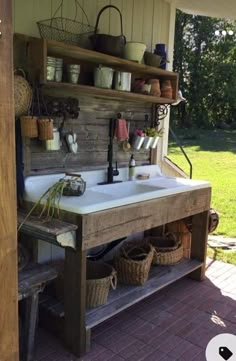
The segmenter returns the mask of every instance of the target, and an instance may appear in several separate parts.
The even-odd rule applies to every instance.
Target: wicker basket
[[[92,261],[87,260],[87,277],[86,288],[87,286],[86,295],[86,308],[92,308],[100,306],[106,304],[108,296],[110,285],[114,289],[116,289],[117,280],[116,271],[110,265],[103,263]]]
[[[136,285],[143,285],[148,278],[149,273],[153,257],[153,247],[148,242],[136,243],[132,242],[128,242],[121,247],[119,256],[115,257],[115,268],[117,271],[118,280],[122,283]]]
[[[50,40],[54,40],[63,42],[68,44],[77,45],[81,47],[91,49],[91,43],[89,38],[94,32],[94,27],[89,24],[88,18],[85,12],[77,0],[74,1],[75,7],[75,18],[74,20],[63,17],[63,1],[62,1],[54,14],[52,18],[44,20],[37,22],[38,27],[39,31],[41,37]],[[81,9],[87,21],[87,24],[84,24],[76,20],[78,7]],[[56,15],[59,11],[61,15],[60,17],[56,17]]]
[[[38,123],[39,137],[40,140],[52,140],[53,138],[53,120],[49,118],[40,118],[42,119],[38,119]]]
[[[184,220],[180,220],[169,223],[166,225],[166,229],[169,233],[170,232],[176,236],[176,237],[182,245],[183,247],[183,256],[186,258],[190,259],[191,251],[191,241],[192,235],[188,228],[186,224],[187,219],[182,219]]]
[[[168,233],[160,237],[150,237],[147,239],[154,248],[154,251],[152,264],[155,265],[172,265],[178,263],[183,257],[183,246],[176,239],[175,235],[170,233]]]
[[[38,137],[38,130],[37,117],[33,116],[22,116],[20,117],[21,129],[21,133],[22,137],[34,138]]]
[[[25,78],[25,74],[23,70],[22,69],[18,69],[14,72],[19,72],[23,75],[15,74],[14,75],[14,98],[15,112],[15,116],[18,117],[22,115],[28,114],[28,111],[30,107],[32,99],[32,91],[31,87]]]
[[[116,289],[117,281],[117,276],[116,272],[113,267],[105,263],[87,260],[87,270],[86,293],[86,308],[92,308],[100,306],[106,304],[109,292],[110,286],[114,289]],[[56,296],[59,300],[64,300],[64,265],[63,261],[58,263],[60,271],[58,278],[54,281]]]

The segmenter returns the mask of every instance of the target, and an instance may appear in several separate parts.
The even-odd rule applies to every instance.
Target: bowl
[[[141,63],[143,56],[144,53],[146,49],[146,44],[138,42],[127,42],[124,49],[124,58],[128,60],[134,61],[140,63]]]
[[[145,64],[151,66],[156,67],[160,67],[162,61],[162,57],[156,54],[149,52],[145,51],[144,56],[144,60]]]

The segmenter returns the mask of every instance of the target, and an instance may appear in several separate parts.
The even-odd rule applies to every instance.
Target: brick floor
[[[120,361],[124,360],[135,361],[205,361],[205,348],[210,339],[220,333],[226,332],[236,334],[236,267],[222,262],[208,260],[207,279],[203,282],[198,282],[185,278],[171,285],[101,324],[92,330],[92,347],[90,352],[80,359],[76,358],[65,349],[58,339],[44,330],[39,330],[36,340],[36,356],[35,361]]]

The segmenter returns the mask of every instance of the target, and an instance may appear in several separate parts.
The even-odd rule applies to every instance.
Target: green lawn
[[[215,260],[220,260],[224,262],[236,265],[236,252],[235,250],[231,251],[229,250],[215,249],[208,247],[207,256]]]
[[[193,179],[197,179],[208,180],[212,186],[212,201],[211,206],[219,212],[220,216],[220,223],[214,234],[223,235],[230,237],[236,237],[236,130],[229,131],[219,130],[209,130],[188,129],[184,130],[176,130],[175,132],[178,136],[193,165]],[[169,153],[168,157],[189,174],[189,166],[180,150],[173,140],[170,134],[169,147]]]

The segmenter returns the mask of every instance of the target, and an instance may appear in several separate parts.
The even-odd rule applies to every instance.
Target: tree
[[[191,122],[195,125],[201,127],[213,127],[223,120],[229,123],[232,122],[236,112],[236,48],[235,44],[236,36],[236,22],[219,19],[200,16],[193,16],[177,10],[176,22],[174,62],[174,70],[179,73],[179,86],[187,100],[186,114]],[[234,35],[227,35],[224,37],[217,37],[214,32],[220,29],[233,30]],[[181,120],[180,125],[184,126],[187,118]]]

